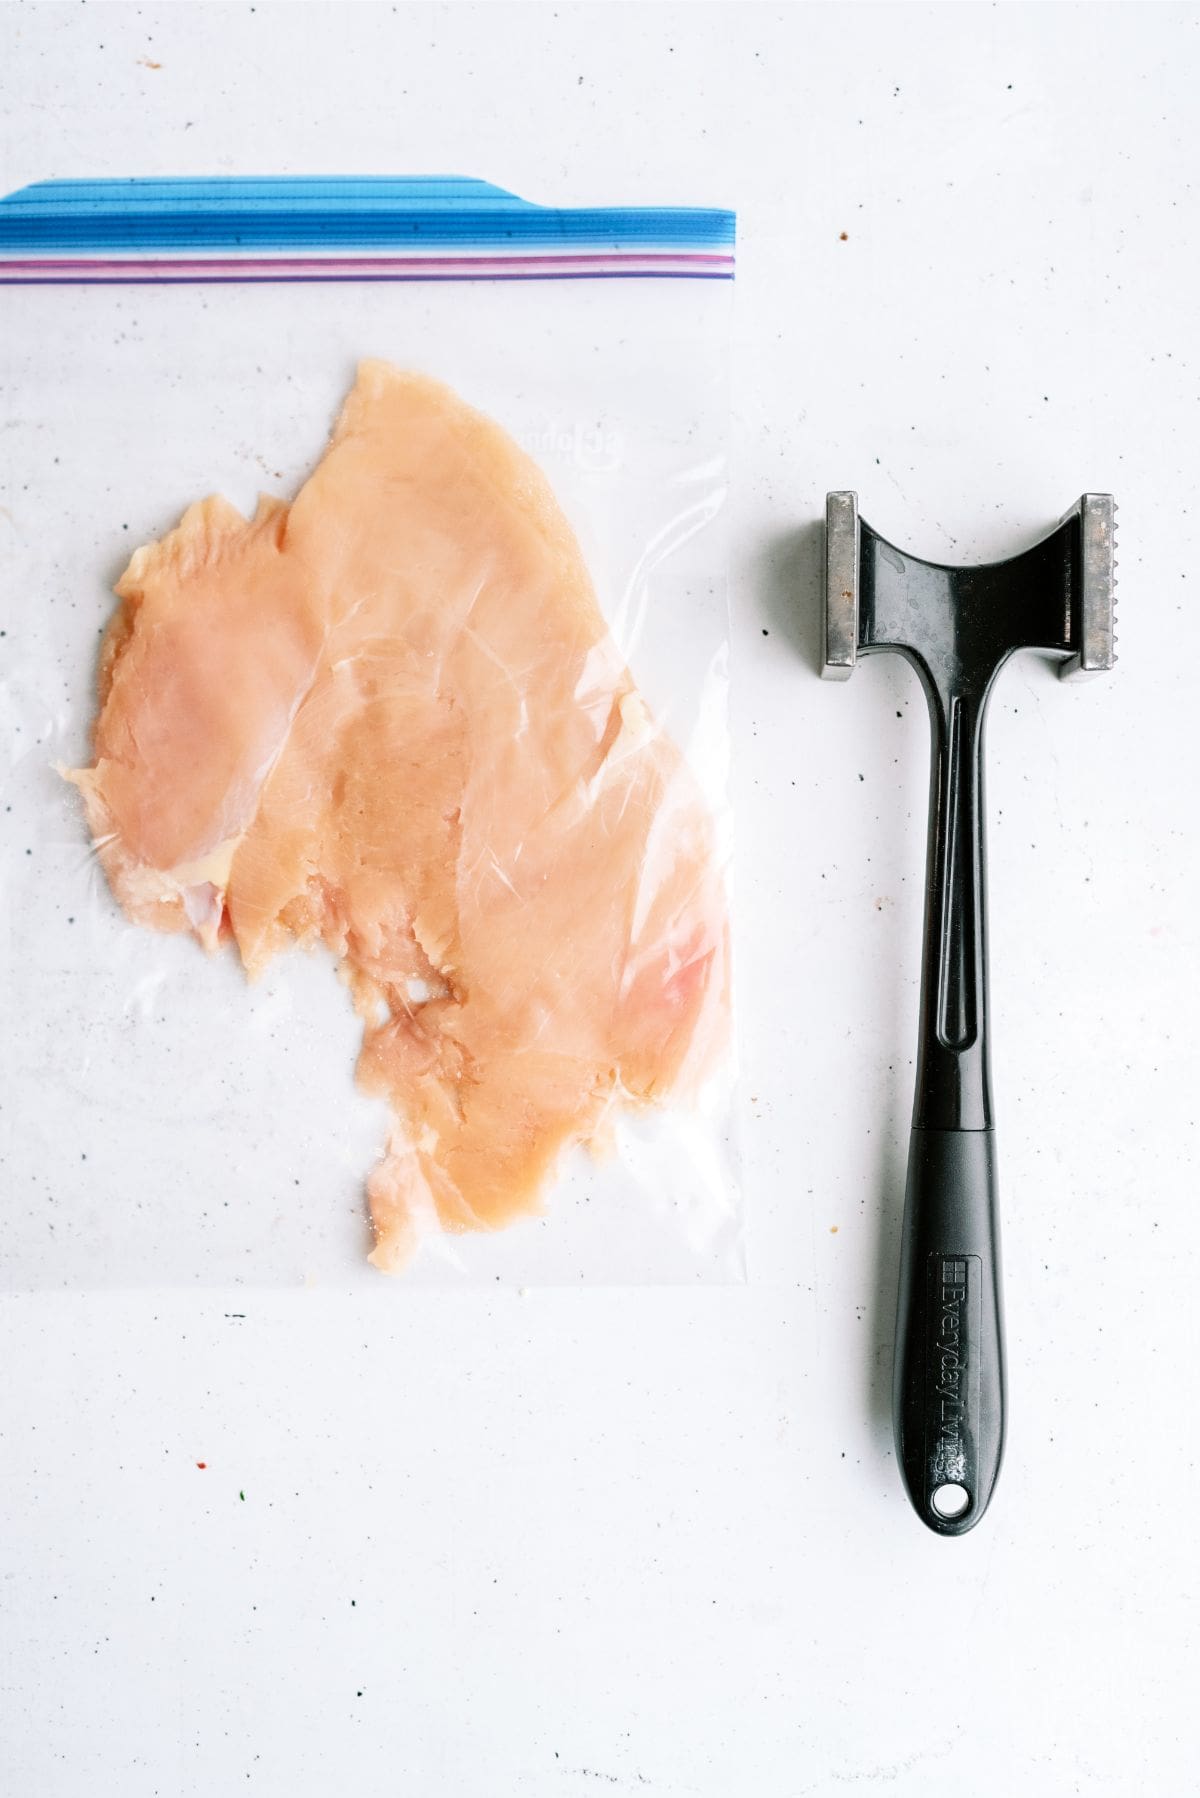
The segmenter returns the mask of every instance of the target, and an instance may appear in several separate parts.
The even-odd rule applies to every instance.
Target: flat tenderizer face
[[[855,668],[858,643],[858,609],[860,542],[857,496],[853,491],[829,492],[826,504],[826,599],[823,622],[822,678],[846,680]]]

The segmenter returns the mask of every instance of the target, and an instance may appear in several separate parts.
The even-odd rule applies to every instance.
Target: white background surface
[[[23,1796],[229,1794],[580,1798],[600,1792],[773,1797],[950,1789],[978,1798],[1199,1791],[1195,1417],[1197,941],[1195,478],[1199,13],[1196,8],[208,8],[7,7],[0,21],[3,186],[51,174],[460,168],[543,200],[734,202],[740,211],[734,533],[740,965],[752,1281],[742,1289],[447,1292],[96,1295],[3,1301],[0,1785]],[[816,518],[827,486],[856,485],[872,524],[918,552],[980,558],[1032,541],[1084,488],[1115,488],[1121,503],[1121,669],[1074,690],[1030,659],[1005,674],[990,730],[995,1078],[1003,1160],[1011,1370],[1008,1464],[988,1519],[959,1543],[927,1536],[899,1493],[887,1419],[897,1214],[914,1032],[925,772],[924,721],[910,676],[880,659],[841,688],[814,679]]]

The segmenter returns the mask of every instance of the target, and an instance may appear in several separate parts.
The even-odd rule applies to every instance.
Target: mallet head
[[[1051,534],[1025,552],[1001,562],[963,566],[934,563],[896,549],[859,518],[856,493],[841,490],[826,496],[826,583],[822,674],[829,679],[847,679],[860,654],[889,649],[907,655],[940,691],[986,688],[999,665],[1018,648],[1038,649],[1061,657],[1063,676],[1105,671],[1114,665],[1115,502],[1110,494],[1084,494]]]

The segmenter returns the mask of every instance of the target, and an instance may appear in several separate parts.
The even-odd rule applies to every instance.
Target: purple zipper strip
[[[627,275],[732,278],[734,259],[718,253],[629,251],[541,255],[260,257],[164,257],[104,258],[80,257],[0,258],[0,285],[159,284],[385,280],[560,279]]]

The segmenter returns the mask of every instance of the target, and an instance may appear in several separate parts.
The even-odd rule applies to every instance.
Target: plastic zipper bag
[[[731,1123],[732,1058],[727,953],[727,633],[723,517],[733,217],[717,210],[544,210],[475,180],[47,182],[0,201],[6,565],[0,661],[3,714],[4,1280],[9,1286],[324,1281],[367,1277],[366,1256],[412,1280],[619,1281],[739,1278],[742,1238]]]

